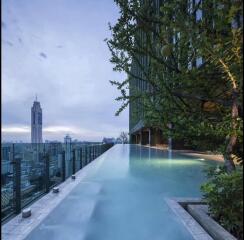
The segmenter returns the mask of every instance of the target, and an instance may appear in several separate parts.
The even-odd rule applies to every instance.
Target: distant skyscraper
[[[37,101],[37,98],[36,98],[31,109],[31,142],[34,143],[42,143],[42,110],[40,104],[41,103]]]
[[[72,162],[71,153],[71,145],[72,141],[71,137],[67,134],[64,139],[65,155],[65,164],[66,174],[65,172],[66,177],[70,176],[72,173],[72,167],[71,160]]]

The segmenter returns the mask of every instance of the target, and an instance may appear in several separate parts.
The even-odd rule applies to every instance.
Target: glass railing
[[[63,143],[23,144],[22,143],[10,144],[4,144],[1,145],[1,221],[3,222],[16,214],[20,213],[22,209],[45,194],[49,192],[51,188],[63,182],[73,174],[74,174],[113,146],[113,144],[103,144],[99,143],[93,144]]]

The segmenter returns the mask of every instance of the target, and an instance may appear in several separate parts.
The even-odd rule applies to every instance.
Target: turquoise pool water
[[[196,158],[185,157],[178,154],[169,154],[168,152],[135,145],[115,145],[91,164],[97,165],[95,172],[92,168],[82,169],[88,173],[83,181],[65,198],[41,224],[34,229],[26,239],[33,240],[42,239],[49,240],[72,240],[76,239],[81,240],[189,240],[193,239],[165,202],[165,197],[197,197],[201,196],[199,188],[205,177],[202,170],[208,166],[216,163]]]

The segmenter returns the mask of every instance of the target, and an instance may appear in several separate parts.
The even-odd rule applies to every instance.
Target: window
[[[42,124],[42,114],[40,113],[38,113],[38,124]]]
[[[32,112],[32,124],[35,124],[35,114],[36,113]]]

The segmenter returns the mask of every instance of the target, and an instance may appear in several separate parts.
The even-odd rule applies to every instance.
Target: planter
[[[182,222],[188,230],[192,235],[195,240],[238,240],[227,231],[212,218],[208,215],[208,208],[206,204],[201,199],[197,198],[172,198],[170,199],[166,199],[166,201],[170,207]]]
[[[187,204],[187,210],[196,221],[209,233],[214,240],[237,240],[236,238],[227,231],[212,218],[210,217],[208,213],[208,209],[207,205],[200,204],[194,205],[189,204],[188,206]]]

